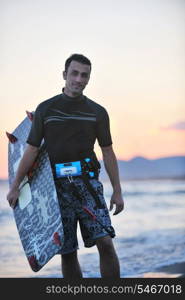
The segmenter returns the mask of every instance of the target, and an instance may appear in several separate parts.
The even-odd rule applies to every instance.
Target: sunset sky
[[[135,156],[143,156],[150,159],[176,155],[185,155],[185,0],[67,0],[0,0],[0,71],[1,75],[0,128],[0,178],[7,178],[7,149],[8,143],[5,132],[12,132],[24,117],[26,110],[33,111],[39,103],[61,92],[64,82],[62,78],[62,73],[65,61],[72,53],[81,53],[89,57],[92,63],[92,72],[90,82],[83,93],[105,107],[109,113],[114,150],[119,159],[128,160]],[[97,143],[95,149],[99,158],[102,158]]]

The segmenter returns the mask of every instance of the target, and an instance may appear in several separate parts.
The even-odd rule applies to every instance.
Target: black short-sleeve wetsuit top
[[[96,158],[94,151],[94,145],[97,137],[99,145],[103,147],[111,145],[112,141],[110,132],[109,119],[108,113],[106,112],[105,108],[83,95],[74,98],[70,97],[63,93],[62,93],[47,100],[39,104],[35,112],[31,129],[27,141],[27,143],[33,146],[39,147],[43,138],[45,142],[47,150],[52,166],[57,163],[69,162],[79,160],[90,156],[91,155]]]

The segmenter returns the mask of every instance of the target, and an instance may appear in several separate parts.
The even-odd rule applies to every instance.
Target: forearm
[[[30,169],[34,162],[38,154],[38,148],[28,145],[21,160],[19,164],[19,166],[16,173],[16,176],[13,182],[11,187],[12,189],[17,188],[19,188],[20,184]]]
[[[119,176],[119,171],[116,157],[113,150],[112,151],[112,147],[111,146],[110,151],[103,151],[103,159],[105,167],[106,170],[109,177],[114,191],[117,192],[121,192],[121,188]]]

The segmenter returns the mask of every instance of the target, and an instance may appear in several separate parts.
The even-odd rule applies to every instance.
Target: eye
[[[88,78],[88,73],[82,73],[82,78]]]
[[[74,70],[73,70],[71,74],[75,76],[79,75],[78,74],[78,71]]]

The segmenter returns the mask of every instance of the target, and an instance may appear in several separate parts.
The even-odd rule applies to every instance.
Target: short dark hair
[[[90,66],[90,70],[91,68],[91,62],[88,58],[81,54],[73,54],[66,60],[65,65],[65,71],[66,73],[71,62],[72,61],[76,61],[80,63],[85,64]]]

